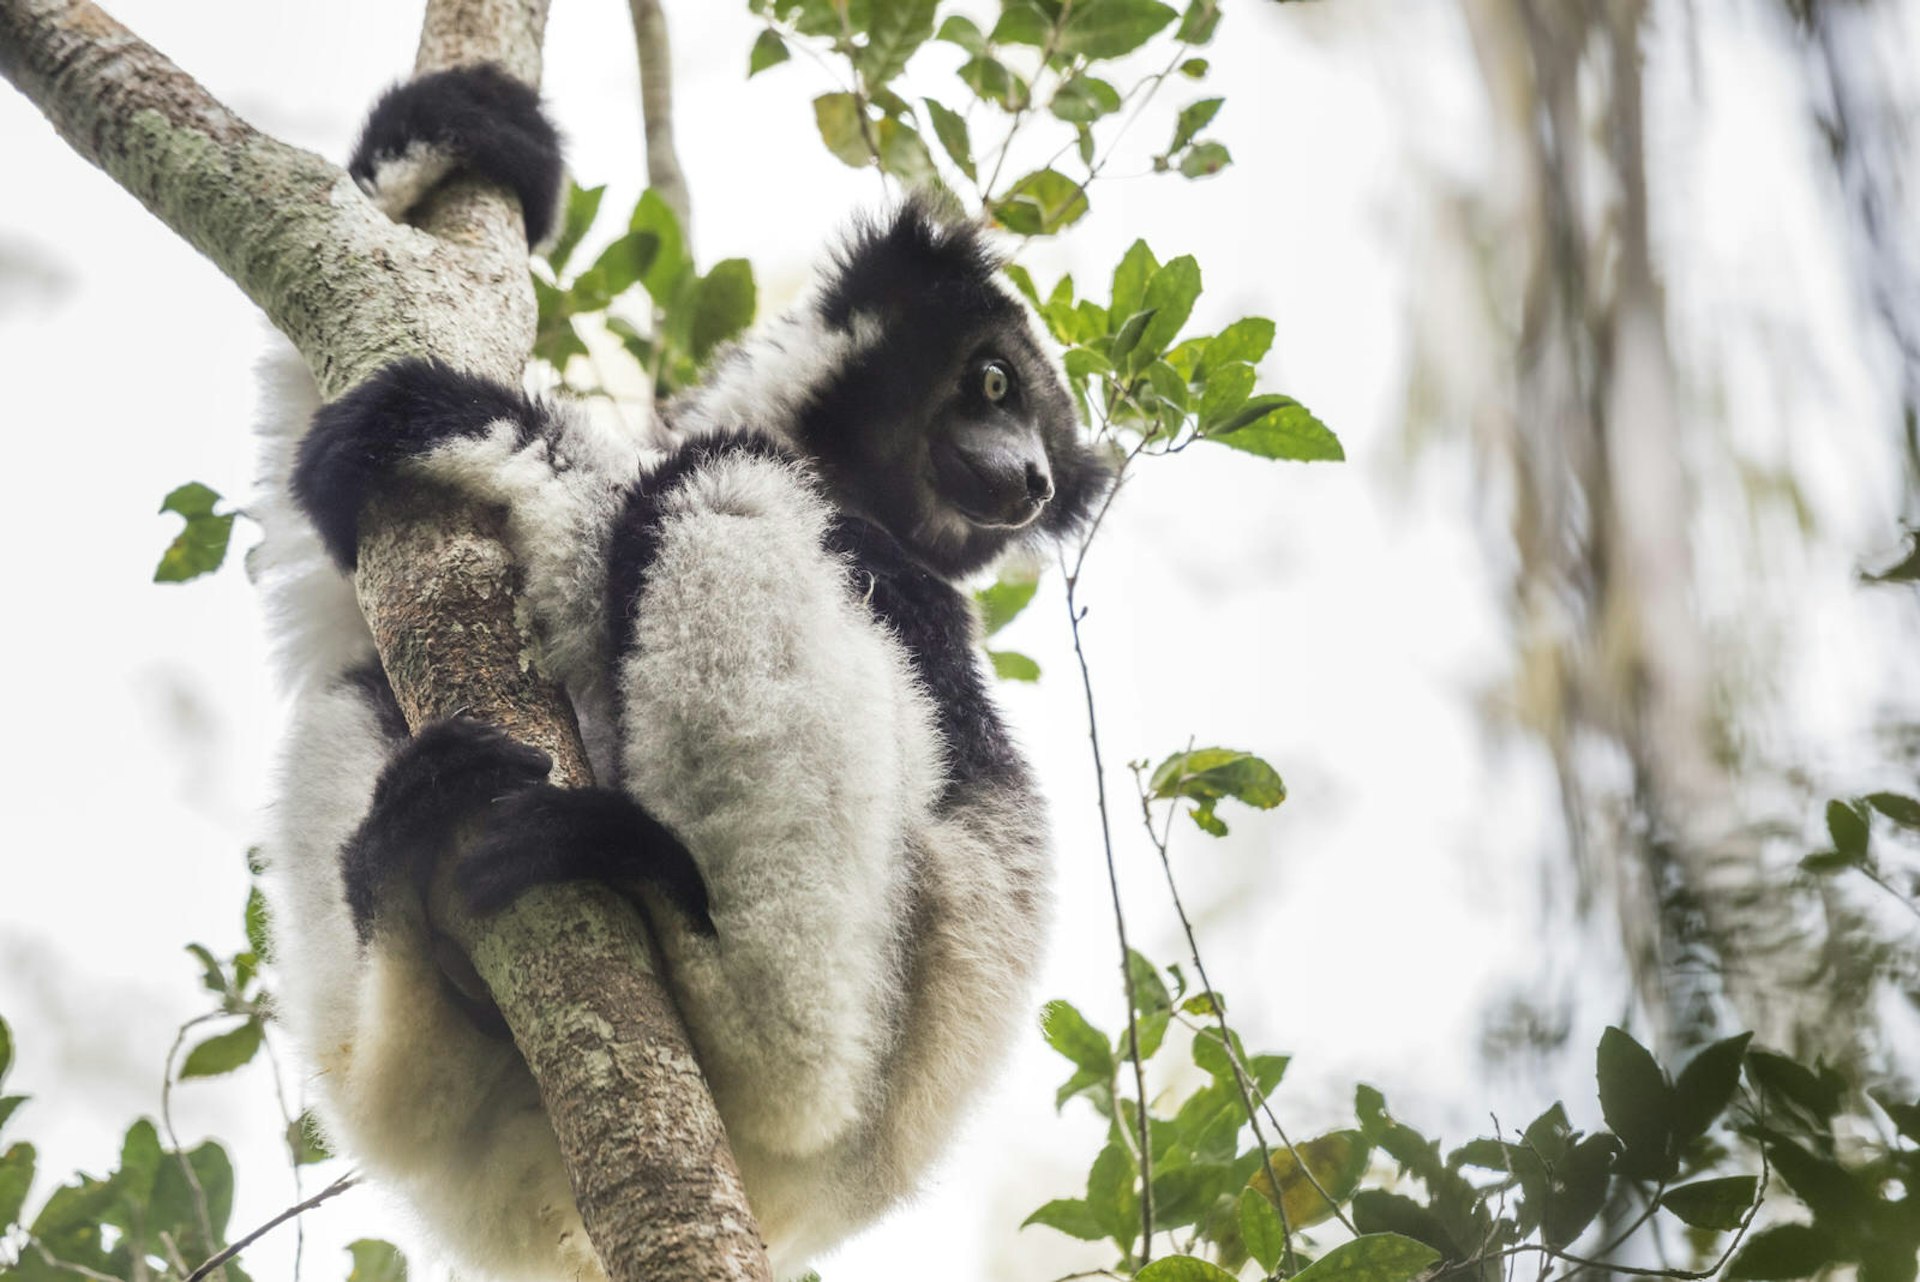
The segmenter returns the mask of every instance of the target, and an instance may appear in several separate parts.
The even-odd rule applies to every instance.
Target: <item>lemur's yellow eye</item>
[[[998,403],[1006,397],[1011,388],[1011,376],[1006,366],[998,361],[990,361],[983,365],[980,376],[980,389],[985,399],[991,403]]]

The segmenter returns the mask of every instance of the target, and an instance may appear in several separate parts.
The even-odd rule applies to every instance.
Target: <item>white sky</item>
[[[1492,1103],[1510,1120],[1589,1080],[1583,1059],[1556,1082],[1487,1081],[1475,1022],[1489,1001],[1541,982],[1588,993],[1571,1044],[1588,1047],[1618,1010],[1617,957],[1568,933],[1540,889],[1560,843],[1551,770],[1535,751],[1491,736],[1480,703],[1508,674],[1502,579],[1483,538],[1504,519],[1452,445],[1403,464],[1409,314],[1435,265],[1436,190],[1492,182],[1484,101],[1453,7],[1346,0],[1319,6],[1231,5],[1207,89],[1174,88],[1166,109],[1211,92],[1229,100],[1214,128],[1238,163],[1204,184],[1146,177],[1103,183],[1085,224],[1028,257],[1043,285],[1068,266],[1098,280],[1133,237],[1199,258],[1210,287],[1194,322],[1207,329],[1256,311],[1280,324],[1267,382],[1302,399],[1343,435],[1350,464],[1277,466],[1207,446],[1145,468],[1104,531],[1083,591],[1111,790],[1125,803],[1128,759],[1162,757],[1194,739],[1258,751],[1282,771],[1293,795],[1271,816],[1224,810],[1234,835],[1216,844],[1181,820],[1175,852],[1211,967],[1251,1045],[1299,1055],[1279,1108],[1297,1133],[1337,1120],[1356,1077],[1374,1081],[1415,1121],[1474,1127]],[[175,523],[153,515],[163,494],[188,478],[240,497],[252,472],[249,418],[262,326],[238,291],[60,143],[21,98],[0,94],[0,148],[12,194],[0,212],[0,420],[14,453],[6,470],[8,724],[14,727],[0,851],[0,1005],[20,1046],[10,1087],[36,1096],[8,1130],[41,1146],[43,1177],[110,1166],[126,1122],[156,1109],[160,1065],[176,1025],[201,1009],[187,940],[231,952],[281,707],[268,681],[260,617],[237,564],[185,589],[147,583]],[[1676,177],[1666,226],[1679,348],[1717,376],[1698,395],[1807,481],[1826,536],[1763,584],[1742,580],[1708,607],[1771,638],[1782,735],[1812,735],[1815,772],[1866,769],[1863,731],[1888,694],[1907,603],[1859,596],[1848,578],[1859,554],[1892,545],[1891,367],[1845,276],[1831,191],[1806,179],[1810,139],[1766,24],[1734,5],[1690,48],[1674,33],[1654,54],[1669,112],[1655,122],[1656,165]],[[767,303],[790,294],[817,248],[877,184],[829,159],[814,135],[810,97],[834,87],[805,59],[743,82],[754,26],[741,3],[672,3],[681,129],[701,259],[750,256]],[[1013,1231],[1047,1197],[1077,1194],[1096,1129],[1082,1105],[1055,1119],[1050,1095],[1064,1071],[1034,1036],[924,1200],[825,1262],[827,1282],[888,1278],[1041,1280],[1104,1260],[1047,1230]],[[367,102],[410,65],[420,6],[365,0],[119,0],[112,11],[260,127],[340,159]],[[1055,803],[1063,907],[1041,996],[1067,996],[1111,1030],[1119,1015],[1115,960],[1079,696],[1053,584],[1003,639],[1040,659],[1048,679],[1002,695]],[[643,165],[625,6],[561,2],[552,21],[546,86],[582,181],[610,183],[607,209],[630,207]],[[222,1136],[241,1170],[238,1231],[291,1201],[268,1077],[252,1071],[175,1093],[185,1140]],[[1161,961],[1180,958],[1156,867],[1121,804],[1122,869],[1137,943]],[[309,1277],[343,1277],[342,1241],[406,1230],[367,1192],[309,1218]],[[256,1278],[288,1277],[288,1233],[247,1255]],[[935,54],[925,86],[959,93]],[[1800,347],[1794,369],[1771,363],[1784,337]]]

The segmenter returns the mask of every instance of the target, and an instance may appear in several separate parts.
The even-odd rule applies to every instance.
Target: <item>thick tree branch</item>
[[[509,196],[471,184],[453,184],[422,213],[422,230],[388,223],[335,165],[254,131],[170,62],[86,0],[0,0],[0,73],[30,98],[81,156],[102,168],[232,278],[299,347],[327,395],[336,395],[393,358],[421,354],[517,383],[530,351],[534,317],[519,210]],[[646,941],[632,909],[609,894],[556,888],[480,925],[443,913],[507,1018],[544,1094],[591,1238],[616,1282],[767,1279],[767,1264],[714,1108],[670,999],[650,969]],[[462,710],[488,717],[556,756],[556,782],[589,782],[587,763],[563,692],[526,660],[532,649],[514,607],[514,570],[489,520],[443,496],[422,493],[374,503],[364,515],[357,592],[410,725]],[[429,0],[417,68],[421,71],[489,59],[537,83],[547,0]]]

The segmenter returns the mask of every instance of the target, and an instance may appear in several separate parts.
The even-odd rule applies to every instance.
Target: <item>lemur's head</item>
[[[931,196],[921,195],[880,219],[857,223],[808,302],[717,365],[707,387],[692,394],[677,419],[684,428],[759,426],[816,460],[838,503],[882,524],[933,572],[952,578],[980,569],[1017,541],[1060,535],[1084,519],[1110,479],[1106,462],[1083,440],[1069,393],[978,226]]]
[[[1032,535],[1058,535],[1083,519],[1107,482],[1107,467],[1083,440],[1062,376],[1033,331],[1028,312],[1003,282],[1001,262],[975,224],[928,196],[918,196],[881,221],[857,225],[813,304],[827,328],[851,337],[851,359],[826,379],[796,417],[796,442],[819,461],[842,501],[880,521],[935,572],[954,577],[982,567],[1014,542]]]

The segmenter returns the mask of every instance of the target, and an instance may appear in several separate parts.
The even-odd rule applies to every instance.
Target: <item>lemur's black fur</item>
[[[520,200],[529,244],[541,245],[555,225],[564,168],[560,137],[541,110],[538,92],[495,65],[479,64],[429,74],[391,88],[375,103],[349,164],[349,173],[365,187],[373,183],[379,165],[406,157],[410,148],[425,147],[441,151],[459,168],[510,189]]]

